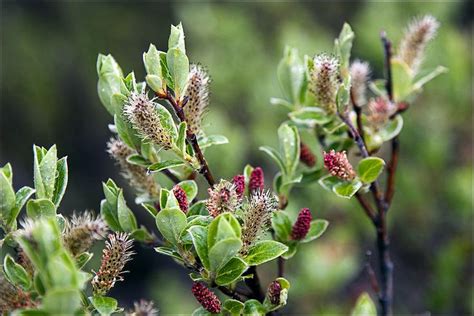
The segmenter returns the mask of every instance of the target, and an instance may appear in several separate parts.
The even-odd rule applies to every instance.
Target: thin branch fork
[[[211,171],[204,156],[200,147],[198,143],[196,135],[188,130],[187,132],[186,139],[189,145],[191,145],[201,166],[199,173],[201,173],[211,187],[215,185],[215,181]],[[181,122],[186,121],[185,115],[183,109],[187,102],[186,98],[181,102],[180,100],[176,100],[170,92],[171,91],[167,91],[166,94],[157,94],[158,97],[167,100],[173,108],[177,116]]]

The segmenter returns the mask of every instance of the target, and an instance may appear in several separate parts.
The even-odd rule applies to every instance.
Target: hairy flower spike
[[[423,59],[426,45],[431,39],[433,39],[439,26],[439,22],[431,15],[427,15],[420,18],[413,20],[409,25],[403,37],[399,48],[397,57],[404,61],[416,74]]]
[[[264,175],[263,171],[261,167],[256,167],[256,168],[252,170],[249,181],[249,189],[250,193],[260,190],[260,191],[264,189]]]
[[[0,313],[10,314],[7,312],[11,312],[17,309],[32,307],[36,306],[38,304],[30,298],[29,294],[11,284],[5,277],[2,270],[0,273]]]
[[[349,181],[354,179],[356,174],[355,173],[352,166],[348,160],[347,156],[345,151],[340,152],[336,152],[332,150],[328,153],[324,152],[324,165],[326,169],[330,172],[330,174],[343,180]]]
[[[172,144],[171,135],[163,126],[154,104],[152,100],[149,99],[146,93],[132,93],[129,98],[124,107],[124,114],[141,135],[143,138],[148,139],[157,145],[165,149],[170,149]]]
[[[339,61],[335,58],[324,54],[314,57],[314,67],[310,75],[311,85],[310,90],[315,96],[318,103],[327,113],[331,114],[335,113],[337,109],[336,104],[336,96],[339,85],[338,81],[339,67]]]
[[[201,126],[202,117],[209,103],[209,87],[210,79],[206,70],[200,65],[193,65],[190,66],[189,81],[185,94],[188,100],[184,108],[184,113],[189,131],[194,134],[198,134]]]
[[[187,198],[186,193],[183,188],[182,189],[179,185],[175,185],[173,189],[173,193],[178,202],[180,209],[185,213],[187,213],[188,209],[188,202]]]
[[[369,111],[368,116],[368,120],[370,124],[374,127],[378,127],[384,124],[389,120],[390,116],[396,112],[396,108],[394,104],[390,102],[387,98],[381,97],[377,97],[376,99],[372,99],[369,101],[368,108]]]
[[[66,221],[66,227],[63,239],[65,245],[74,257],[75,256],[89,249],[95,240],[99,240],[104,238],[107,232],[107,225],[101,217],[96,217],[91,212],[87,211],[82,214],[78,215],[74,213],[71,219]]]
[[[239,199],[242,199],[245,189],[245,177],[242,175],[235,175],[232,182],[233,183],[236,189],[236,193],[237,193]]]
[[[272,281],[269,286],[267,292],[267,296],[270,301],[273,305],[279,305],[280,303],[280,295],[282,288],[279,282],[275,280],[276,281]]]
[[[243,214],[242,238],[243,246],[240,252],[244,255],[247,254],[248,249],[254,244],[269,227],[271,222],[272,213],[278,209],[278,200],[271,192],[257,191],[250,196],[250,201],[244,205]]]
[[[352,86],[351,91],[353,97],[354,105],[360,107],[366,104],[367,83],[369,79],[370,73],[370,68],[368,62],[363,62],[359,60],[355,60],[350,66],[351,82]]]
[[[98,272],[96,272],[92,280],[93,291],[94,295],[105,295],[114,285],[116,281],[123,281],[122,273],[126,263],[131,260],[131,258],[134,253],[131,249],[133,245],[133,240],[129,240],[129,233],[117,232],[116,233],[108,235],[108,239],[106,242],[105,248],[103,252],[101,265]]]
[[[300,161],[309,167],[313,167],[316,163],[316,158],[309,147],[305,143],[301,142],[300,145]]]
[[[192,292],[196,299],[201,305],[203,308],[212,313],[219,313],[221,310],[221,303],[217,296],[206,287],[203,283],[199,282],[195,282],[192,287]]]
[[[141,299],[139,302],[134,302],[134,309],[129,311],[124,315],[129,316],[154,316],[158,315],[158,310],[154,308],[154,303],[151,301],[149,301]]]
[[[139,192],[148,194],[152,198],[158,198],[160,188],[154,180],[152,176],[148,174],[145,168],[137,165],[131,164],[127,162],[127,157],[136,152],[130,148],[121,140],[111,138],[107,144],[107,151],[116,162],[121,170],[121,173],[124,178],[128,180],[131,187],[138,190]]]
[[[208,211],[211,216],[216,217],[220,214],[226,212],[234,212],[239,204],[239,199],[237,191],[235,185],[230,182],[225,180],[221,180],[214,188],[209,188],[208,191],[209,197],[206,202],[206,204]]]
[[[300,240],[304,239],[309,231],[311,223],[312,218],[310,210],[307,208],[303,208],[298,215],[298,217],[295,223],[292,228],[291,235],[291,239],[296,240]]]

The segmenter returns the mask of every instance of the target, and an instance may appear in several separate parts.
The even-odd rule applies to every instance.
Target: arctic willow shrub
[[[109,315],[118,311],[131,315],[153,315],[157,312],[152,303],[144,300],[135,303],[133,310],[124,311],[108,293],[123,278],[128,261],[133,259],[138,243],[154,247],[158,254],[168,256],[188,270],[193,283],[189,291],[200,305],[193,314],[260,315],[274,312],[286,305],[290,292],[290,282],[284,278],[284,264],[308,243],[320,237],[329,225],[327,221],[313,218],[311,207],[301,209],[295,221],[291,220],[286,211],[293,187],[318,181],[325,188],[344,198],[356,197],[377,229],[378,250],[380,254],[380,286],[371,269],[369,274],[380,304],[379,314],[390,314],[393,269],[388,250],[386,216],[394,191],[394,177],[398,156],[398,136],[403,124],[401,115],[426,83],[445,70],[439,67],[431,71],[422,70],[423,50],[433,36],[439,23],[433,17],[424,17],[410,25],[396,55],[392,57],[391,44],[384,36],[387,75],[385,80],[370,80],[370,69],[366,62],[349,60],[354,35],[347,23],[336,41],[334,53],[301,58],[295,49],[287,48],[277,69],[285,99],[271,99],[272,103],[289,108],[289,119],[278,128],[279,148],[261,147],[277,164],[280,170],[274,177],[273,188],[266,187],[262,168],[248,165],[231,179],[216,179],[205,159],[205,150],[229,142],[223,135],[207,135],[202,128],[203,117],[209,106],[210,79],[206,69],[201,64],[190,64],[186,51],[182,25],[172,26],[167,51],[159,51],[153,44],[142,56],[147,75],[143,81],[137,81],[133,72],[126,75],[112,56],[99,55],[97,63],[99,98],[114,121],[109,126],[112,136],[105,147],[124,178],[136,193],[135,203],[155,221],[157,230],[153,232],[138,224],[135,214],[125,200],[122,189],[111,179],[102,184],[104,197],[100,205],[100,217],[88,211],[66,218],[58,212],[68,181],[67,158],[58,159],[55,145],[49,149],[34,146],[34,188],[24,187],[15,192],[13,188],[13,173],[10,163],[0,169],[0,225],[3,232],[2,251],[5,255],[0,276],[0,308],[3,313],[13,312],[22,315],[92,314]],[[387,190],[382,192],[378,179],[386,165],[382,159],[374,156],[386,142],[391,142],[392,153],[388,169]],[[260,284],[257,267],[272,260],[277,260],[278,273],[269,284]],[[367,293],[358,299],[352,315],[373,314],[376,307]],[[100,239],[103,245],[100,264],[90,272],[84,268],[94,254],[90,252],[91,246]],[[324,162],[318,162],[312,148],[301,140],[300,135],[317,137],[324,152]],[[362,158],[354,168],[348,154],[354,146]],[[194,179],[201,175],[208,184],[200,189]],[[26,204],[26,213],[18,225],[19,214]],[[374,198],[373,206],[366,198],[370,192]],[[206,199],[198,200],[198,188]]]

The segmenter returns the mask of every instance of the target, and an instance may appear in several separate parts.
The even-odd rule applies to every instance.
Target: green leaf
[[[229,238],[227,239],[221,240],[211,247],[209,251],[209,270],[214,273],[218,271],[232,258],[238,253],[241,248],[242,244],[241,240],[236,238]]]
[[[253,299],[252,299],[245,301],[243,313],[244,315],[257,316],[265,315],[266,314],[266,310],[262,304],[257,300]]]
[[[140,148],[141,142],[137,132],[133,128],[130,123],[126,122],[123,118],[121,114],[114,116],[114,123],[116,127],[119,137],[129,148],[136,149]],[[114,95],[114,98],[125,97],[122,95]]]
[[[336,98],[336,102],[337,108],[340,113],[345,113],[349,104],[350,94],[350,90],[351,86],[349,80],[346,80],[345,82],[340,85],[337,91]]]
[[[82,269],[90,260],[93,256],[95,254],[87,252],[83,252],[75,257],[76,264],[78,269]]]
[[[283,158],[281,157],[279,152],[272,148],[268,146],[260,146],[259,149],[267,154],[276,162],[280,169],[282,173],[286,173],[286,169],[285,164],[283,161]]]
[[[335,41],[335,50],[339,60],[341,64],[340,66],[342,70],[347,70],[351,53],[353,38],[354,40],[354,33],[348,23],[344,23],[343,27],[338,38]]]
[[[117,202],[117,215],[118,221],[123,231],[127,232],[131,232],[136,229],[137,229],[137,224],[136,219],[132,211],[127,206],[123,195],[123,191],[121,190],[120,190],[118,195]]]
[[[404,101],[412,93],[413,89],[413,72],[407,64],[401,60],[397,58],[392,58],[391,62],[393,83],[393,94],[395,102],[399,102]]]
[[[414,90],[419,90],[427,83],[435,78],[441,74],[449,72],[447,68],[442,66],[437,66],[436,68],[421,72],[415,77],[413,87]]]
[[[224,302],[223,307],[223,309],[232,315],[241,315],[244,307],[244,304],[241,302],[237,300],[233,299],[228,299]]]
[[[291,233],[292,225],[292,224],[288,216],[285,211],[274,211],[272,217],[272,227],[278,240],[281,241],[286,241],[288,240]]]
[[[2,211],[1,213],[6,223],[7,227],[14,229],[16,228],[16,220],[21,210],[28,200],[33,194],[35,190],[27,186],[21,188],[16,192],[15,199],[15,206],[11,211],[11,212],[8,216],[4,216]]]
[[[170,48],[167,53],[166,57],[171,77],[173,78],[174,86],[174,92],[179,99],[181,97],[188,80],[189,72],[189,62],[188,58],[183,50],[178,48]]]
[[[101,201],[100,208],[101,217],[102,217],[110,228],[114,231],[121,231],[121,227],[118,221],[117,211],[116,207],[109,203],[105,199]]]
[[[13,216],[12,211],[16,204],[16,200],[15,193],[13,189],[12,185],[7,176],[4,172],[0,172],[0,219],[5,222],[5,224],[11,223]]]
[[[162,105],[158,103],[154,103],[155,108],[161,123],[163,127],[171,136],[174,141],[176,141],[177,135],[177,130],[172,116],[170,112]]]
[[[287,260],[293,257],[296,253],[299,247],[299,243],[298,242],[290,241],[291,242],[287,242],[288,250],[287,252],[282,255],[282,259],[283,257],[286,261]]]
[[[55,187],[56,172],[57,162],[57,150],[54,144],[50,149],[46,151],[45,149],[35,146],[34,147],[34,181],[36,192],[36,198],[43,198],[52,199]]]
[[[280,86],[286,98],[293,104],[302,104],[304,101],[305,90],[307,83],[305,68],[303,62],[299,56],[297,49],[288,47],[285,47],[284,56],[280,62],[277,69],[277,75]]]
[[[183,262],[183,260],[176,251],[171,248],[167,247],[156,247],[155,250],[157,252],[164,255],[169,256],[181,262]]]
[[[382,172],[385,165],[385,163],[383,159],[376,157],[368,157],[359,161],[357,168],[357,172],[360,179],[363,183],[371,183],[375,181],[379,176]]]
[[[94,307],[100,314],[100,315],[105,316],[111,315],[117,308],[118,304],[117,300],[111,297],[98,296],[94,296],[89,298],[91,302]]]
[[[231,238],[235,238],[240,239],[241,235],[241,227],[238,221],[232,214],[228,213],[223,213],[218,216],[209,224],[208,229],[208,239],[207,243],[209,248],[211,248],[218,242],[225,239]]]
[[[111,101],[111,96],[117,93],[120,93],[122,81],[123,74],[121,68],[115,60],[110,54],[106,56],[99,53],[97,61],[97,71],[99,80],[98,81],[97,89],[100,101],[111,115],[118,113],[116,109],[113,105]]]
[[[401,115],[396,115],[391,121],[380,130],[378,134],[380,137],[382,142],[386,142],[390,140],[399,135],[403,127],[403,119]]]
[[[210,269],[210,266],[208,254],[207,237],[207,227],[201,226],[196,225],[189,228],[188,231],[190,233],[194,247],[204,267],[208,270]]]
[[[26,210],[27,212],[27,216],[33,219],[38,219],[42,217],[55,217],[56,215],[56,210],[55,206],[50,200],[46,199],[37,199],[35,200],[29,200],[27,204]]]
[[[259,265],[272,260],[278,257],[284,253],[288,250],[287,246],[279,242],[271,240],[264,240],[257,243],[249,249],[248,253],[244,259],[249,265]]]
[[[138,166],[147,168],[152,164],[148,160],[139,154],[132,154],[127,157],[126,160],[129,164],[137,165]]]
[[[357,300],[356,304],[354,308],[351,313],[351,316],[372,316],[377,315],[377,312],[375,304],[367,293],[362,293]]]
[[[216,284],[221,286],[230,284],[238,280],[241,275],[245,272],[248,266],[245,261],[238,257],[234,257],[217,272],[215,280]]]
[[[184,162],[180,160],[167,160],[161,162],[155,163],[149,166],[148,169],[151,172],[158,172],[166,169],[170,169],[182,166],[183,164],[184,166]]]
[[[294,105],[286,100],[280,98],[276,98],[272,97],[271,99],[270,97],[270,104],[275,105],[282,106],[290,110],[292,110],[294,109]]]
[[[328,123],[331,119],[326,113],[325,111],[319,108],[315,107],[304,107],[288,114],[291,120],[297,124],[305,125],[310,128],[314,128],[317,125]]]
[[[3,265],[3,269],[7,278],[13,285],[21,287],[22,289],[26,291],[30,288],[32,284],[32,280],[30,276],[23,267],[19,263],[18,265],[8,253],[4,259]]]
[[[329,174],[319,179],[318,183],[325,189],[329,191],[332,191],[333,187],[338,184],[341,183],[342,183],[346,182],[336,177]]]
[[[163,90],[163,84],[161,62],[159,53],[154,44],[150,44],[148,51],[143,54],[143,60],[147,75],[146,80],[148,84],[152,89],[153,91],[157,92]]]
[[[180,123],[178,127],[178,134],[176,142],[176,145],[179,150],[182,153],[183,157],[186,153],[186,137],[187,125],[185,121],[184,121]]]
[[[325,220],[318,219],[312,221],[310,226],[310,230],[308,232],[305,238],[299,242],[305,243],[309,242],[318,238],[324,233],[327,228],[329,224],[329,222]]]
[[[176,48],[180,49],[184,54],[185,52],[185,38],[182,23],[180,23],[176,26],[172,25],[168,42],[168,48],[170,49],[172,48]]]
[[[169,241],[171,244],[176,245],[179,243],[179,239],[181,234],[185,228],[187,223],[186,219],[186,215],[179,209],[175,208],[169,209],[164,209],[159,212],[156,217],[156,224],[158,229],[165,239]]]
[[[57,163],[57,177],[55,181],[55,187],[53,196],[52,200],[56,207],[59,207],[59,203],[60,203],[65,193],[68,181],[68,172],[67,157],[62,157],[64,158],[59,159]]]
[[[337,195],[344,198],[351,198],[362,186],[362,182],[357,180],[353,180],[355,181],[349,182],[347,181],[336,184],[332,189],[333,192]]]
[[[221,135],[210,135],[202,137],[198,137],[198,142],[201,149],[202,149],[215,145],[227,144],[229,141],[225,136]]]
[[[198,307],[200,308],[195,309],[191,315],[194,316],[209,316],[213,315],[212,313],[206,310],[202,307]]]
[[[187,214],[188,216],[199,215],[207,215],[208,213],[205,201],[198,201],[190,207]]]
[[[179,186],[185,191],[188,202],[191,202],[196,196],[198,192],[198,187],[195,181],[193,180],[186,180],[176,184]]]
[[[296,127],[290,125],[286,123],[283,123],[278,130],[279,145],[281,156],[283,160],[285,165],[286,175],[292,175],[295,171],[299,161],[300,151],[300,141],[299,134]]]
[[[81,304],[81,298],[80,291],[76,289],[62,289],[55,289],[48,291],[43,298],[42,305],[42,309],[46,311],[50,315],[70,315],[74,314],[76,310],[80,308]]]

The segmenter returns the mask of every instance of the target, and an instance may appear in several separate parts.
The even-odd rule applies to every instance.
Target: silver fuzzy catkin
[[[160,188],[151,175],[147,174],[146,168],[127,162],[127,157],[136,152],[130,148],[121,140],[112,138],[107,144],[107,151],[116,162],[120,168],[122,176],[129,181],[130,186],[139,192],[148,194],[152,198],[157,198],[159,195]]]
[[[411,22],[405,32],[400,44],[397,57],[403,61],[412,69],[414,73],[417,73],[424,56],[426,44],[432,39],[433,39],[439,26],[439,22],[431,15],[426,15]]]
[[[132,93],[124,106],[124,113],[127,118],[144,139],[150,140],[153,143],[165,149],[170,149],[172,145],[172,139],[170,134],[163,126],[153,101],[149,99],[146,93]]]
[[[196,65],[192,64],[190,68],[189,79],[188,85],[184,95],[189,99],[184,107],[184,113],[187,124],[188,131],[197,135],[200,130],[203,115],[209,103],[209,89],[210,79],[206,70],[200,65]]]
[[[367,101],[366,97],[367,91],[367,84],[369,79],[370,73],[370,68],[368,62],[365,62],[358,60],[353,61],[350,66],[351,84],[352,84],[351,91],[354,103],[354,105],[360,107],[364,105]]]
[[[93,245],[94,241],[104,239],[107,232],[107,225],[101,217],[96,217],[90,211],[86,211],[78,216],[75,212],[71,219],[66,221],[66,226],[63,239],[64,244],[73,256],[80,254],[89,249]]]
[[[237,192],[236,186],[232,183],[226,180],[222,180],[213,188],[209,188],[208,191],[209,197],[206,201],[206,206],[210,215],[216,217],[221,214],[225,212],[234,212],[239,205],[240,201],[239,196]]]
[[[243,255],[247,254],[248,250],[261,236],[269,227],[270,225],[273,212],[277,210],[278,206],[278,199],[268,191],[262,191],[258,190],[253,193],[248,203],[244,205],[243,214],[242,239],[243,245],[241,251]]]
[[[336,102],[336,96],[339,85],[338,79],[339,69],[339,61],[335,58],[325,54],[315,56],[314,61],[314,67],[310,74],[311,85],[310,86],[310,92],[314,94],[319,106],[325,110],[329,114],[333,114],[337,111]]]

